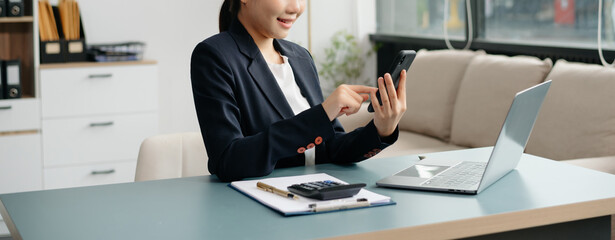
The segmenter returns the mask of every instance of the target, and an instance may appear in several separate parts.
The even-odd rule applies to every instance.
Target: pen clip
[[[316,203],[309,204],[310,211],[315,212],[321,212],[341,210],[356,208],[366,207],[370,206],[369,201],[365,198],[357,198],[359,199],[347,201],[349,200],[336,200],[324,202]]]
[[[279,189],[275,188],[275,187],[264,183],[259,181],[258,183],[257,181],[257,188],[264,191],[272,193],[277,195],[295,200],[300,199],[292,193]]]

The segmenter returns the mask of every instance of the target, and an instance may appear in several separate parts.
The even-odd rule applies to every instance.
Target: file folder
[[[6,16],[6,5],[7,7],[6,2],[8,0],[0,0],[0,17],[2,17]]]
[[[22,0],[6,0],[4,1],[8,1],[7,6],[7,11],[6,15],[10,17],[17,17],[24,16],[24,1]]]
[[[4,88],[6,80],[5,80],[6,78],[4,72],[4,61],[0,60],[0,99],[4,99]]]
[[[9,99],[14,98],[20,98],[22,94],[21,83],[21,78],[20,73],[21,69],[19,60],[11,60],[9,61],[5,61],[5,74],[6,78],[5,91],[5,98]]]

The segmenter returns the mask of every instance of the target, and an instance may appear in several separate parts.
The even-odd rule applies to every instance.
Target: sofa
[[[559,59],[554,65],[551,59],[542,59],[526,56],[513,57],[487,54],[483,51],[437,50],[420,50],[407,74],[407,110],[399,124],[400,135],[398,141],[374,157],[378,158],[489,146],[494,145],[515,93],[549,79],[553,81],[526,147],[526,153],[564,162],[609,173],[615,174],[615,69],[592,64],[574,63]],[[356,114],[338,118],[347,131],[363,126],[373,118],[365,109]]]

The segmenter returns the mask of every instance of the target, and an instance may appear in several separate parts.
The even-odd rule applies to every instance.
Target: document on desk
[[[324,173],[315,174],[273,178],[254,180],[238,181],[232,182],[229,186],[268,207],[286,216],[313,214],[318,213],[370,207],[396,204],[390,197],[375,193],[365,189],[361,189],[355,196],[347,198],[323,201],[299,196],[299,199],[287,198],[257,188],[257,182],[262,182],[279,189],[286,190],[289,185],[304,183],[329,180],[345,184],[347,183]]]

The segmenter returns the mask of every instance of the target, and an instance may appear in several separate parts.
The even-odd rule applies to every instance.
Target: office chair
[[[210,175],[207,169],[207,162],[208,158],[202,137],[199,132],[189,132],[187,133],[180,133],[159,135],[150,137],[144,140],[141,145],[139,151],[136,170],[135,181],[141,181],[161,179],[186,177],[204,175]]]

